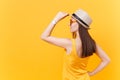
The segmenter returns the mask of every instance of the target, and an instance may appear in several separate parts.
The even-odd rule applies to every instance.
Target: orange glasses
[[[75,19],[71,18],[70,21],[70,26],[73,22],[74,23],[77,21]]]

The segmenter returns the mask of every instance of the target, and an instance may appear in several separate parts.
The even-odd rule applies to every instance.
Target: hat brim
[[[90,28],[77,19],[73,16],[72,17],[76,20],[84,27],[88,29],[90,29]]]

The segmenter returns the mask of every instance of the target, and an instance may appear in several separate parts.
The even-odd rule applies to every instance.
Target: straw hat
[[[88,14],[86,13],[88,12],[83,11],[85,10],[80,9],[76,11],[71,15],[82,25],[84,25],[82,26],[88,29],[91,28],[89,27],[92,22],[92,20]]]

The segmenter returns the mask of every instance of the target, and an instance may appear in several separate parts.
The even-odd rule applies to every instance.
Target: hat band
[[[73,13],[72,15],[77,19],[83,23],[85,25],[89,27],[86,23],[75,14]]]

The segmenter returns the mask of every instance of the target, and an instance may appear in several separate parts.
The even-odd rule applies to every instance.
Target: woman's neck
[[[81,40],[78,30],[76,33],[76,39],[75,37],[76,41],[81,41]]]

